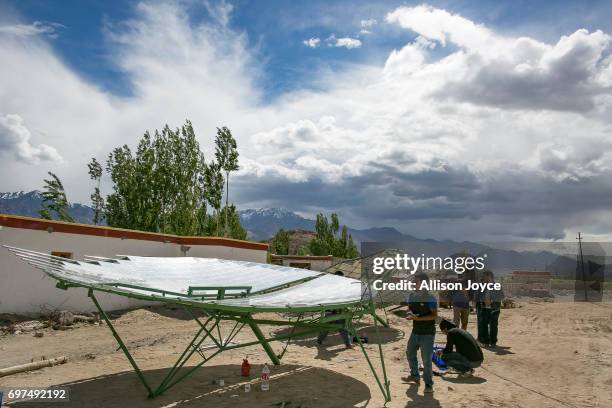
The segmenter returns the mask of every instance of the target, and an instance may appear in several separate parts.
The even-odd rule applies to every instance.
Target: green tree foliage
[[[207,203],[215,210],[215,216],[216,228],[211,231],[210,235],[220,236],[220,227],[219,223],[224,183],[224,178],[219,164],[213,161],[206,167],[205,172],[206,196]]]
[[[227,217],[229,229],[226,233],[225,226],[221,226],[221,231],[220,229],[221,236],[244,240],[247,236],[247,232],[240,223],[240,219],[235,207],[233,204],[223,208],[220,214],[221,217]],[[212,217],[208,217],[208,220],[206,230],[207,235],[214,235],[214,231],[219,227],[219,223]],[[229,208],[229,211],[226,210]]]
[[[107,196],[105,213],[108,225],[117,227],[182,235],[204,235],[207,221],[206,210],[206,181],[204,156],[200,149],[190,120],[179,129],[173,130],[166,125],[161,132],[156,131],[152,137],[147,131],[140,141],[134,155],[127,145],[114,149],[108,157],[106,169],[113,183],[113,193]]]
[[[273,254],[282,255],[288,255],[289,251],[290,239],[288,232],[281,228],[275,235],[271,241],[270,250]]]
[[[303,245],[298,248],[297,253],[298,256],[305,256],[312,255],[310,252],[309,246],[307,245]]]
[[[346,226],[343,226],[338,238],[338,232],[341,228],[337,214],[331,213],[331,222],[321,213],[317,215],[315,227],[316,236],[309,244],[309,252],[313,255],[332,255],[336,257],[347,258],[355,258],[360,256],[351,236],[348,232]]]
[[[92,205],[94,212],[93,223],[97,225],[102,221],[104,217],[103,213],[104,209],[104,200],[100,192],[100,186],[102,174],[103,170],[101,164],[93,157],[88,165],[88,172],[91,178],[96,184],[94,188],[94,192],[90,196],[92,201]]]
[[[236,141],[227,127],[223,127],[221,128],[217,128],[217,133],[215,141],[215,154],[217,162],[226,175],[226,208],[229,204],[229,174],[230,172],[239,170],[237,145]],[[227,233],[231,230],[228,227],[228,218],[229,212],[225,211],[225,222],[224,233]]]
[[[72,222],[76,222],[69,213],[69,209],[70,205],[66,196],[63,185],[58,177],[53,172],[48,172],[50,179],[44,179],[45,185],[42,194],[42,208],[39,212],[40,216],[45,219],[52,219],[54,214],[60,221]]]

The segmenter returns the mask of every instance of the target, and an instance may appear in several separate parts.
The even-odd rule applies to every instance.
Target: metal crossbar
[[[227,291],[241,291],[232,297],[238,296],[242,297],[247,296],[251,293],[252,286],[189,286],[188,291],[188,296],[193,296],[193,293],[199,291],[217,291],[217,294],[213,296],[215,299],[220,300],[225,299]]]

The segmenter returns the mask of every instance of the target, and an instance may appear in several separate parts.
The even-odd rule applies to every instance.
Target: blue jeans
[[[469,360],[463,355],[457,352],[450,352],[442,355],[442,359],[447,366],[456,370],[463,373],[467,372],[471,369],[479,367],[481,364],[481,362],[473,362]]]
[[[419,377],[419,373],[417,355],[417,350],[421,349],[421,357],[423,365],[423,375],[425,384],[432,386],[433,384],[432,360],[435,335],[423,335],[411,333],[407,345],[406,354],[410,369],[410,376]]]

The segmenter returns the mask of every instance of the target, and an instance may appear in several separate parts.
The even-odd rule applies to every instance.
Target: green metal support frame
[[[374,304],[370,301],[369,308],[370,313],[373,318],[376,333],[382,372],[382,382],[379,377],[367,353],[361,340],[360,336],[354,336],[356,337],[368,364],[385,399],[385,403],[391,401],[390,386],[390,381],[388,380],[382,347],[382,343],[378,323],[381,319],[376,313]],[[388,327],[388,323],[381,321],[384,327]]]
[[[281,341],[304,336],[324,330],[337,330],[339,326],[333,322],[343,318],[347,323],[347,329],[351,335],[356,338],[380,389],[386,402],[391,400],[388,379],[385,366],[378,324],[380,318],[376,315],[373,303],[356,305],[346,308],[343,313],[327,316],[314,317],[309,320],[301,320],[301,316],[296,321],[259,319],[254,318],[252,312],[244,312],[220,310],[201,309],[179,301],[172,302],[167,297],[164,303],[174,303],[182,306],[197,323],[199,327],[197,332],[158,386],[154,388],[148,383],[144,375],[122,339],[98,301],[94,293],[94,288],[89,287],[88,294],[103,319],[143,385],[147,391],[150,399],[160,395],[187,377],[214,357],[224,351],[257,345],[261,345],[274,365],[279,365],[286,349],[279,355],[275,354],[269,343],[276,341]],[[365,348],[356,332],[353,321],[365,315],[372,315],[378,340],[378,346],[382,370],[382,380],[379,376]],[[289,334],[266,338],[258,326],[262,325],[289,326],[293,329]],[[249,326],[258,340],[234,345],[232,341],[245,325]],[[235,325],[227,336],[223,338],[220,327],[221,321],[234,321]],[[183,372],[180,371],[196,352],[203,360]],[[216,348],[207,356],[201,346],[206,339],[210,339]],[[208,315],[204,322],[193,313],[194,308],[200,310]],[[296,328],[300,329],[299,333],[295,333]]]

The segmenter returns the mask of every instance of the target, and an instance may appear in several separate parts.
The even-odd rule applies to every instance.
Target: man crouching
[[[439,325],[440,329],[447,337],[447,342],[446,347],[442,350],[438,350],[437,353],[448,367],[457,370],[463,376],[469,376],[473,373],[474,369],[480,366],[484,359],[482,351],[475,338],[467,331],[456,327],[453,323],[447,320],[442,320]]]

